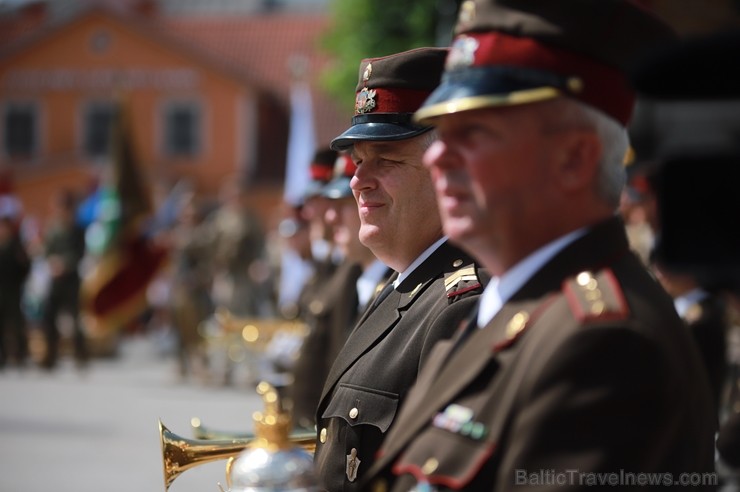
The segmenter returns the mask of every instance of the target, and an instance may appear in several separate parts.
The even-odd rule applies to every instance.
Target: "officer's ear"
[[[572,128],[557,134],[557,140],[556,151],[553,156],[554,160],[553,177],[564,192],[572,192],[587,189],[593,189],[593,184],[597,174],[600,160],[603,152],[602,145],[597,133],[593,129],[583,128]]]

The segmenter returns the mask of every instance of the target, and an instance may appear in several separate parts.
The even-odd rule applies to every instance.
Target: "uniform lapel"
[[[398,272],[393,272],[387,280],[385,284],[378,294],[369,302],[366,308],[362,314],[359,320],[355,325],[355,327],[361,325],[378,306],[383,299],[385,290],[390,287],[391,289],[393,283],[398,276]]]
[[[326,380],[322,393],[322,401],[345,371],[380,338],[388,331],[394,327],[401,316],[398,308],[401,294],[394,289],[376,308],[369,313],[363,322],[354,329],[351,336],[335,361]]]
[[[453,263],[457,260],[464,262],[471,262],[470,258],[457,248],[446,242],[441,245],[394,290],[377,307],[366,310],[332,367],[324,385],[321,401],[330,393],[333,387],[348,368],[390,330],[394,328],[401,318],[403,311],[407,310],[435,279],[445,271],[454,268]]]
[[[507,339],[506,332],[508,322],[518,311],[517,306],[505,306],[484,329],[477,330],[467,336],[460,346],[453,351],[454,341],[449,341],[442,345],[438,344],[438,350],[435,355],[424,368],[423,374],[429,371],[436,373],[435,377],[424,379],[429,382],[429,386],[415,388],[394,425],[398,430],[392,441],[388,442],[383,454],[389,458],[395,456],[421,428],[426,426],[436,413],[448,403],[478,375],[492,360],[495,356],[494,348]]]

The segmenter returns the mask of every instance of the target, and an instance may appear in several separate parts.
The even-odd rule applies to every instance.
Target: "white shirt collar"
[[[398,277],[393,284],[394,288],[396,288],[420,265],[435,251],[448,239],[447,236],[444,236],[438,240],[430,246],[418,256],[404,272],[401,272]]]
[[[691,306],[692,306],[700,302],[709,295],[707,292],[700,288],[696,288],[674,299],[674,305],[678,314],[683,319]]]
[[[559,252],[571,243],[586,233],[587,228],[582,228],[562,236],[540,248],[515,265],[499,277],[493,277],[482,293],[479,306],[477,322],[479,327],[483,327],[487,325],[505,303],[538,271]]]
[[[376,260],[363,270],[362,274],[358,279],[356,285],[358,295],[359,307],[362,308],[366,305],[375,293],[377,287],[388,269],[388,267],[379,260]]]

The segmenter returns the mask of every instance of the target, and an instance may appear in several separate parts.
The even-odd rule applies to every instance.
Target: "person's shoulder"
[[[597,271],[582,271],[576,275],[566,279],[562,285],[561,293],[567,304],[571,315],[581,324],[589,323],[623,321],[629,319],[632,314],[621,283],[611,268],[605,268]]]
[[[451,270],[446,271],[443,276],[444,289],[446,298],[448,303],[452,303],[465,298],[480,295],[490,279],[489,273],[473,260],[463,261],[458,260],[458,264]]]

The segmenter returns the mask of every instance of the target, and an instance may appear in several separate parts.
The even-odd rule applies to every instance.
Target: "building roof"
[[[320,89],[318,79],[322,70],[330,66],[330,59],[321,52],[318,45],[321,36],[329,26],[329,17],[323,14],[303,15],[284,13],[272,13],[233,18],[213,17],[184,17],[164,18],[158,21],[168,33],[189,44],[217,56],[226,63],[241,70],[262,87],[270,88],[277,98],[288,107],[291,82],[291,62],[302,57],[308,62],[308,76],[312,90],[316,129],[319,145],[326,144],[335,136],[343,131],[351,115],[344,117],[339,107]],[[351,90],[347,97],[352,97]]]

